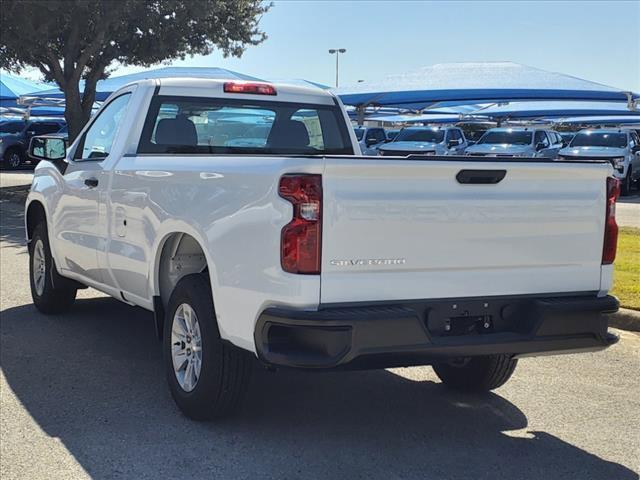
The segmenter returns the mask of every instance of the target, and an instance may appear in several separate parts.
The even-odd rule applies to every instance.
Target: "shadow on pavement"
[[[168,394],[151,314],[107,298],[79,300],[73,310],[64,316],[42,316],[30,305],[6,309],[1,316],[0,362],[10,387],[47,435],[58,437],[89,474],[95,477],[176,478],[366,478],[485,478],[526,479],[577,478],[626,480],[638,477],[625,467],[604,460],[544,432],[507,432],[526,428],[528,420],[517,407],[498,395],[467,396],[450,393],[437,383],[412,381],[388,371],[329,373],[324,374],[289,371],[270,373],[257,366],[243,411],[234,418],[216,423],[195,423],[180,415]]]
[[[3,198],[0,194],[0,240],[5,246],[14,247],[21,247],[26,246],[24,224],[23,220],[24,216],[24,204]]]

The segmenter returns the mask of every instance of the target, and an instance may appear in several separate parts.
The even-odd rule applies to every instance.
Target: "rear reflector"
[[[602,264],[604,265],[613,263],[615,259],[617,247],[618,228],[615,217],[616,200],[620,194],[620,181],[612,177],[608,177],[606,185],[607,190],[606,207],[606,212],[604,238],[602,258]]]
[[[225,82],[223,87],[224,92],[229,93],[253,94],[264,95],[277,95],[276,88],[272,85],[263,83],[247,82]]]
[[[292,174],[281,177],[279,185],[279,195],[293,204],[293,219],[283,227],[281,234],[281,266],[285,272],[300,274],[320,274],[322,227],[322,176],[315,174]]]

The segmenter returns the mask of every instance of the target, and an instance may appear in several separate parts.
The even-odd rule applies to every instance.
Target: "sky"
[[[326,51],[331,48],[344,48],[348,51],[340,57],[340,85],[347,85],[361,80],[376,81],[389,74],[396,74],[439,63],[490,61],[511,61],[640,93],[640,1],[578,1],[556,2],[547,1],[445,2],[391,1],[291,1],[276,1],[259,24],[269,37],[264,43],[248,48],[241,58],[225,58],[218,52],[171,63],[175,66],[216,66],[238,71],[261,78],[286,79],[302,78],[333,86],[335,82],[335,57]],[[119,67],[112,76],[141,71],[140,67]]]

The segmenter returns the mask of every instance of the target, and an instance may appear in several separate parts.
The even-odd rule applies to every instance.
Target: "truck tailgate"
[[[468,161],[457,159],[414,160],[377,158],[327,157],[323,179],[324,198],[321,291],[321,303],[486,296],[599,291],[605,214],[606,178],[612,169],[609,165],[526,161]],[[507,171],[499,183],[459,183],[456,177],[461,170],[498,171]]]

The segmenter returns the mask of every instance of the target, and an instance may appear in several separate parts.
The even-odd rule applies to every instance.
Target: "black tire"
[[[24,154],[20,149],[16,148],[9,148],[5,153],[3,159],[3,165],[5,169],[9,169],[13,170],[18,169],[24,164],[25,159]]]
[[[35,228],[29,246],[29,269],[31,293],[34,304],[39,311],[46,314],[54,314],[61,313],[68,310],[73,304],[77,293],[77,289],[71,286],[71,281],[65,279],[58,274],[51,254],[46,225],[45,221],[41,221]],[[34,252],[40,244],[42,247],[42,253],[44,254],[43,275],[41,286],[36,287],[35,269],[34,264],[37,260]]]
[[[486,392],[497,388],[505,384],[513,373],[517,364],[517,360],[508,355],[492,355],[490,356],[470,357],[465,359],[444,363],[434,364],[433,368],[436,374],[446,386],[456,390],[471,392]]]
[[[163,346],[166,373],[172,397],[180,409],[186,416],[195,420],[208,420],[226,416],[234,412],[240,405],[247,388],[252,368],[252,359],[250,354],[221,340],[215,314],[209,278],[206,274],[194,274],[183,277],[177,284],[171,296],[164,321]],[[196,314],[201,340],[201,365],[200,374],[191,390],[187,391],[180,384],[174,369],[172,353],[172,329],[176,310],[186,303]],[[182,349],[186,348],[183,341]]]
[[[631,192],[633,185],[632,175],[632,171],[631,167],[630,167],[627,172],[627,173],[626,177],[622,180],[621,185],[621,195],[623,196],[627,196],[631,194]]]

